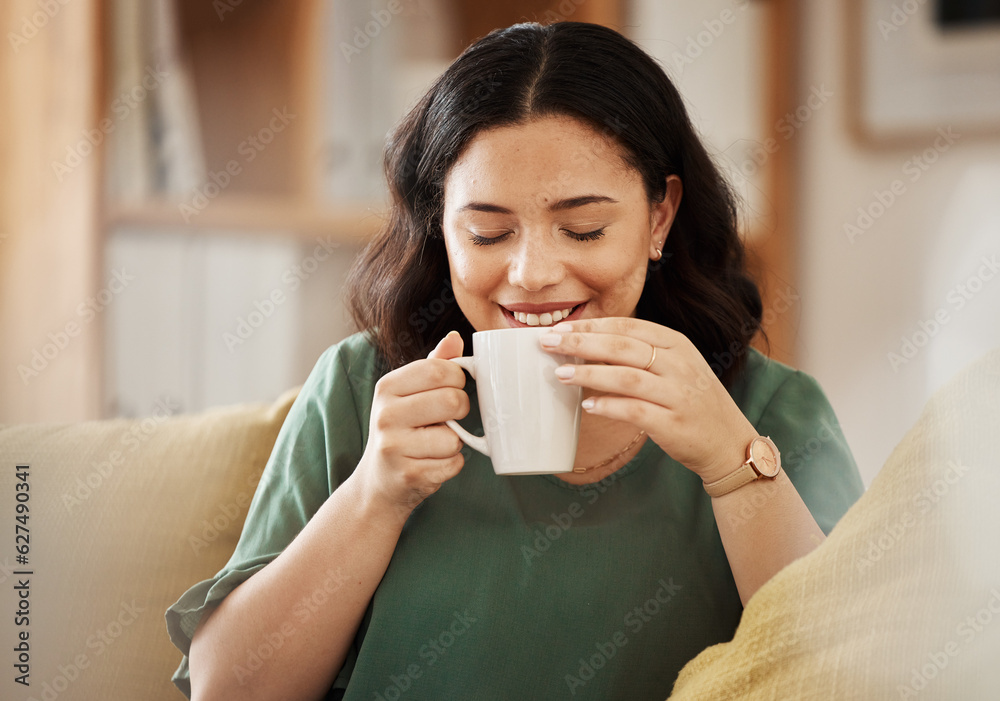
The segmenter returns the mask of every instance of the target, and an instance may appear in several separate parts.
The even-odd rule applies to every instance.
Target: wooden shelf
[[[324,204],[323,146],[320,125],[323,119],[324,4],[316,0],[290,0],[280,3],[246,0],[220,15],[216,6],[197,0],[177,0],[180,51],[188,59],[207,173],[222,172],[235,161],[240,167],[239,177],[233,177],[223,194],[196,213],[183,214],[177,202],[167,200],[111,201],[106,205],[104,223],[109,227],[147,227],[202,230],[286,231],[300,237],[329,236],[345,241],[361,241],[379,231],[385,206],[377,202],[350,202],[342,206]],[[469,42],[492,29],[528,19],[547,21],[563,19],[621,24],[624,12],[622,0],[524,0],[498,5],[476,3],[471,0],[448,0],[448,7],[455,19],[456,56]],[[259,149],[251,139],[272,122],[276,113],[295,116]]]
[[[384,220],[384,205],[378,202],[341,206],[321,205],[289,198],[240,195],[233,194],[209,203],[203,210],[185,220],[185,216],[176,202],[154,201],[131,205],[127,204],[109,205],[106,211],[106,222],[109,227],[168,228],[175,230],[209,231],[284,232],[305,239],[328,236],[335,241],[360,245],[379,230]]]
[[[316,131],[320,96],[318,43],[322,26],[322,4],[314,0],[287,0],[278,4],[256,0],[243,2],[221,17],[211,3],[194,0],[182,0],[178,3],[180,39],[190,62],[207,169],[211,171],[223,170],[230,159],[238,160],[243,168],[239,178],[233,180],[233,192],[297,196],[313,191],[317,174],[312,171],[312,161],[318,142]],[[244,141],[270,123],[276,111],[293,119],[272,144],[256,152],[250,163],[237,150]]]

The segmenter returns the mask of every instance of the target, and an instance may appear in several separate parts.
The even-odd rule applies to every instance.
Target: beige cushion
[[[5,534],[0,553],[13,566],[13,500],[15,463],[30,464],[30,646],[30,689],[17,690],[18,698],[52,698],[54,692],[59,700],[138,699],[145,701],[183,698],[169,679],[182,656],[168,640],[163,613],[188,587],[218,571],[234,550],[252,494],[295,393],[294,389],[271,405],[253,404],[170,418],[165,408],[157,419],[103,421],[66,426],[26,425],[0,429],[0,523]],[[7,612],[2,627],[4,648],[12,643],[14,627]],[[3,598],[12,592],[9,571],[0,570]],[[11,671],[8,665],[0,689],[10,689]]]
[[[733,641],[708,648],[683,668],[669,701],[744,699],[996,699],[1000,684],[1000,357],[998,349],[971,366],[936,394],[865,493],[817,550],[782,570],[750,599]]]

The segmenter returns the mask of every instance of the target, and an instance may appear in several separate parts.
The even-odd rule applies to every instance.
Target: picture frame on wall
[[[862,141],[875,145],[909,142],[932,138],[940,128],[963,134],[1000,134],[1000,20],[990,13],[975,13],[974,7],[964,8],[965,3],[953,0],[852,0],[848,3],[850,36],[855,36],[856,47],[849,52],[848,81],[853,95],[849,112],[852,129]]]

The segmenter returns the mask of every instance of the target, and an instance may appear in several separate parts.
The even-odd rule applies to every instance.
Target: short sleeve
[[[854,459],[833,409],[817,381],[803,372],[790,371],[763,407],[756,421],[751,420],[760,434],[770,436],[781,452],[782,466],[823,532],[828,534],[843,515],[865,490]]]
[[[360,335],[355,335],[328,350],[321,356],[293,404],[279,433],[252,500],[238,544],[230,560],[213,578],[197,583],[186,592],[166,612],[166,624],[171,641],[186,655],[172,680],[190,698],[188,658],[192,636],[202,617],[213,609],[236,587],[277,557],[302,529],[338,485],[350,476],[361,457],[366,443],[375,376],[374,351]]]

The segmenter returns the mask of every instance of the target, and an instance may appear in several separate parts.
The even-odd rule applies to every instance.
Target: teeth
[[[513,316],[519,321],[530,326],[549,326],[569,316],[573,309],[572,307],[569,308],[548,313],[536,314],[520,312],[512,312]]]

